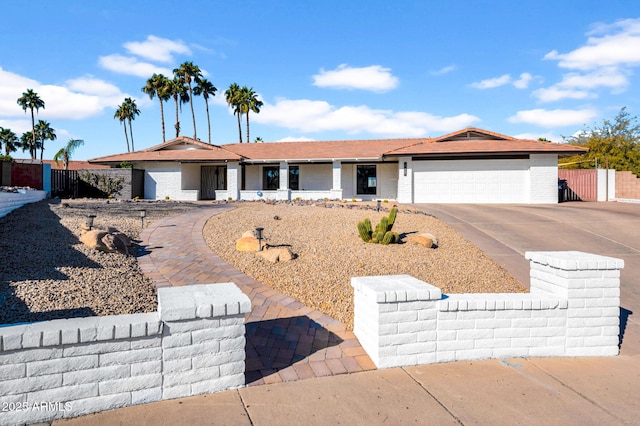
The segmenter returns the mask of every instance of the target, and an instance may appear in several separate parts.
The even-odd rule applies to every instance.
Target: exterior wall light
[[[264,228],[260,227],[259,227],[255,229],[259,243],[259,246],[258,251],[262,251],[262,246],[263,232]]]
[[[404,170],[404,176],[407,176],[407,162],[404,162],[403,166]]]
[[[85,224],[88,229],[88,230],[92,230],[93,224],[94,224],[94,220],[96,216],[95,214],[90,214],[86,216],[86,219]]]
[[[146,216],[146,211],[147,210],[143,209],[139,211],[140,215],[141,223],[141,228],[144,229],[144,220]]]

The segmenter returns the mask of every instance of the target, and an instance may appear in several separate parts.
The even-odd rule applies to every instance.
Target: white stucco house
[[[212,145],[186,137],[179,137],[141,151],[107,156],[89,160],[91,164],[117,165],[125,161],[145,171],[144,192],[145,199],[201,200],[212,199],[250,200],[257,199],[353,199],[364,200],[385,199],[408,203],[554,203],[558,201],[557,172],[558,158],[586,152],[585,148],[555,143],[520,139],[477,128],[467,128],[436,138],[255,143]]]

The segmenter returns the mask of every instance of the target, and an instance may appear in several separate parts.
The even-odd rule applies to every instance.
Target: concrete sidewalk
[[[592,358],[541,358],[474,361],[369,371],[250,387],[209,395],[166,401],[103,412],[75,419],[58,421],[53,424],[111,425],[130,424],[240,425],[321,424],[498,424],[638,424],[640,420],[640,327],[634,313],[640,310],[640,207],[610,203],[584,203],[570,205],[544,206],[425,206],[425,210],[451,224],[517,277],[528,285],[528,264],[522,255],[526,250],[579,250],[626,259],[621,281],[621,326],[622,340],[620,356]]]

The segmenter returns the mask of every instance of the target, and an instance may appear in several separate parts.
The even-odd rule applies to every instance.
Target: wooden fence
[[[559,188],[559,202],[568,201],[597,201],[597,169],[566,170],[558,169],[558,180],[567,182],[565,188]]]

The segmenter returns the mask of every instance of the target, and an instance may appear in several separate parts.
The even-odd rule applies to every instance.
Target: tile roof
[[[576,155],[587,151],[586,148],[557,143],[517,139],[513,137],[473,127],[469,127],[437,138],[422,138],[291,142],[249,143],[240,144],[212,145],[190,138],[182,136],[141,151],[112,155],[89,160],[90,163],[108,163],[155,161],[199,162],[216,161],[271,162],[282,161],[320,161],[341,160],[383,160],[390,157],[405,156],[425,156],[494,154],[499,155],[541,153],[556,153],[560,156]]]

